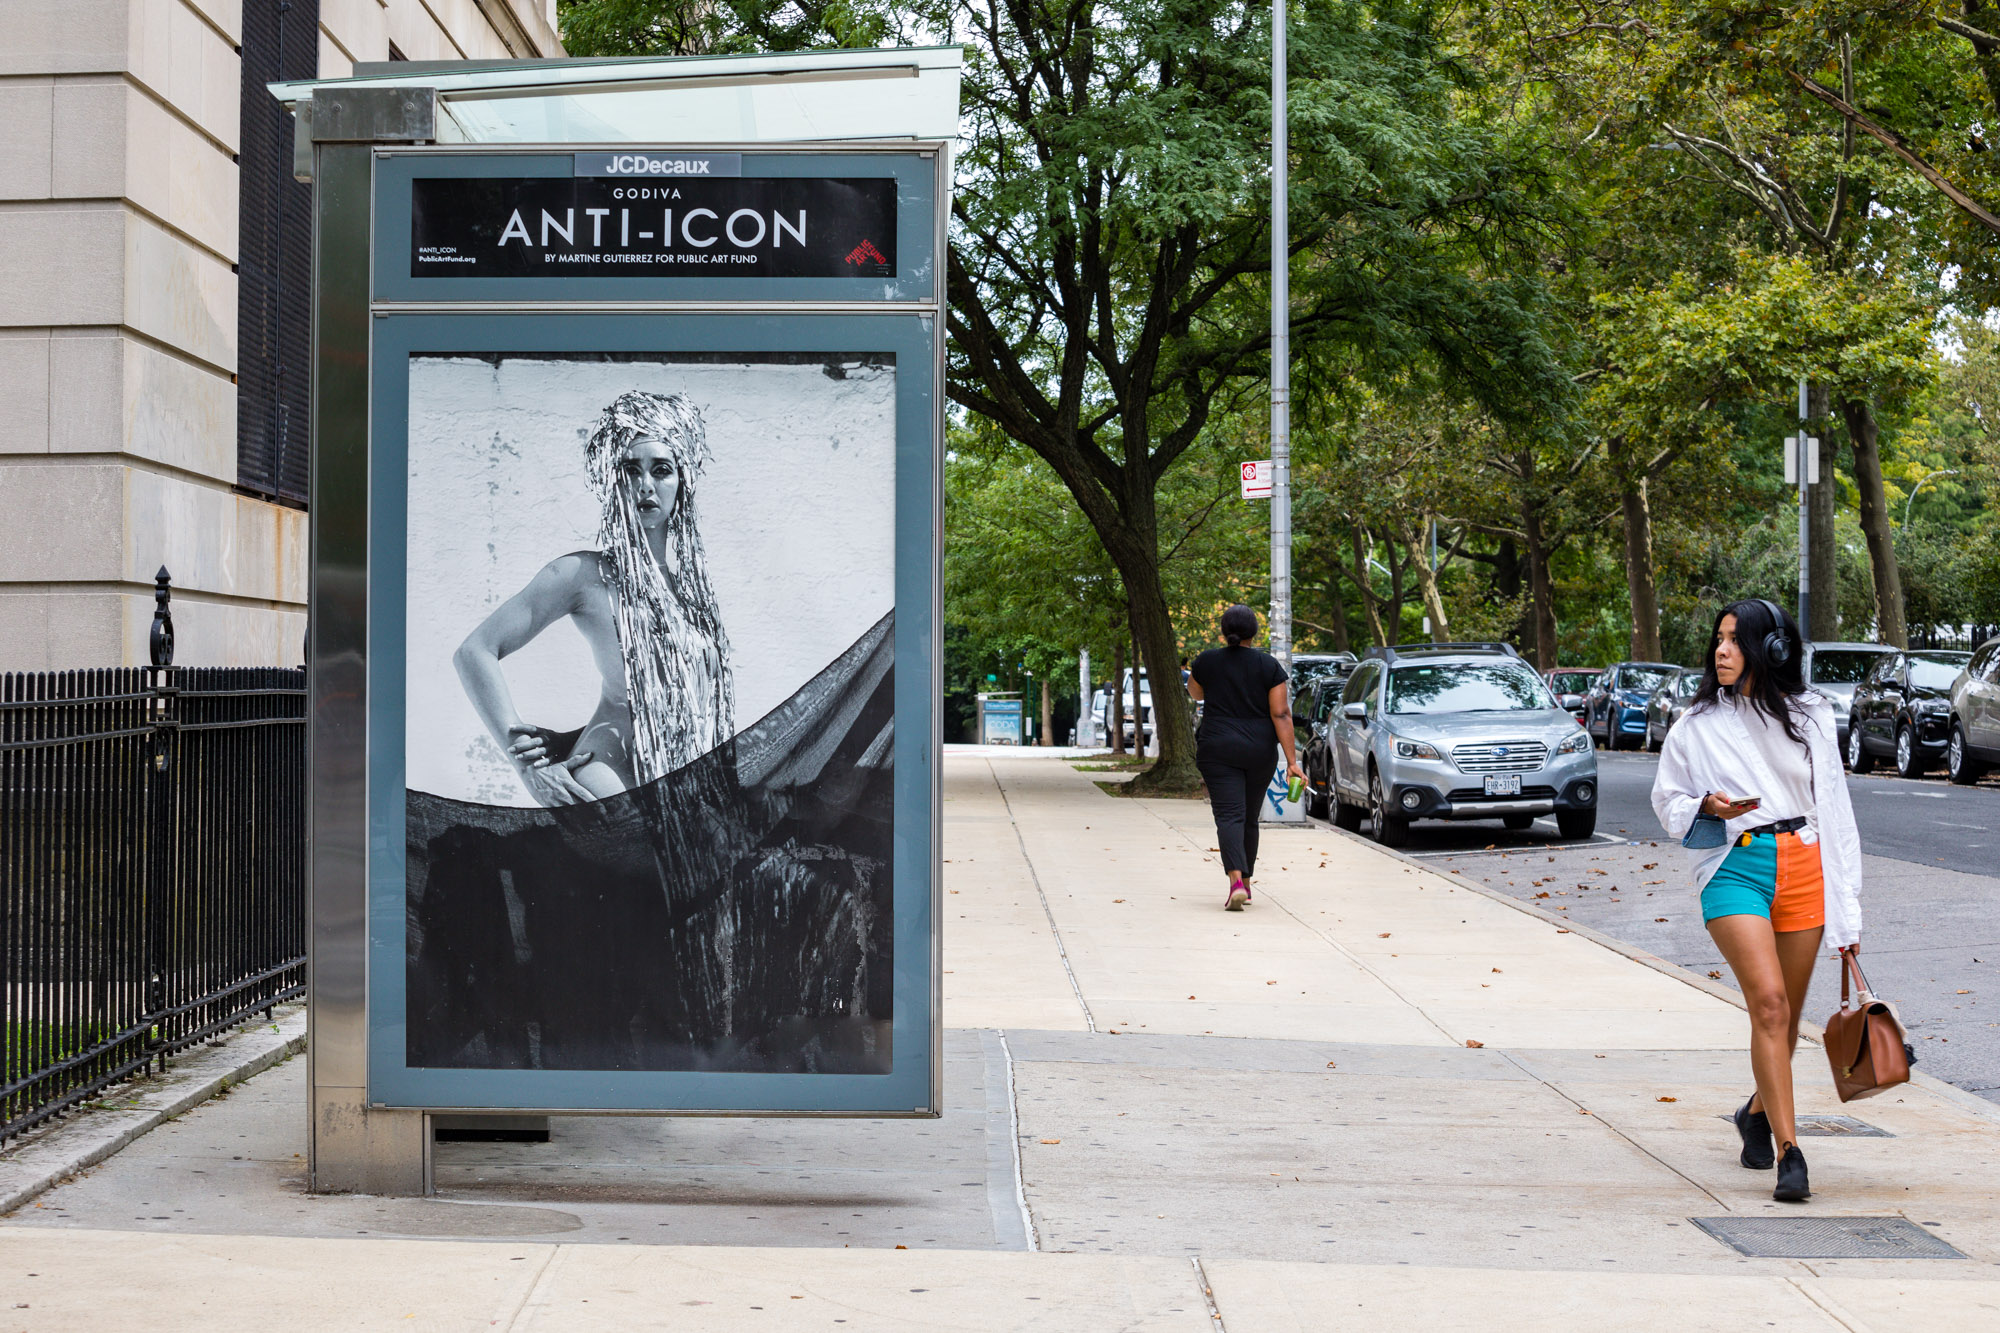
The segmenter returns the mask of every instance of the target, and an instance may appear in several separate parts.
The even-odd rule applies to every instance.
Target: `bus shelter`
[[[297,118],[297,173],[314,184],[311,605],[310,1186],[403,1195],[427,1191],[434,1115],[683,1114],[934,1116],[940,1112],[938,885],[943,262],[961,57],[950,47],[749,57],[362,67],[354,78],[272,85]]]

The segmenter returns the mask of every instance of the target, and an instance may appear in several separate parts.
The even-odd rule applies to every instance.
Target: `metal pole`
[[[1288,132],[1285,11],[1286,0],[1273,0],[1272,71],[1273,121],[1272,152],[1272,260],[1271,443],[1273,474],[1271,505],[1271,580],[1269,638],[1270,652],[1289,668],[1291,651],[1291,528],[1289,459],[1289,335]]]
[[[1807,451],[1809,447],[1806,426],[1809,410],[1807,378],[1801,377],[1798,383],[1798,415],[1800,423],[1797,448],[1798,514],[1798,550],[1799,554],[1797,618],[1802,639],[1810,641],[1812,637],[1810,622],[1809,480],[1811,473]]]

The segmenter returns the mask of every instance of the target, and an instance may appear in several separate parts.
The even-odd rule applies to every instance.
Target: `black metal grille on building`
[[[293,119],[267,89],[267,82],[312,77],[317,73],[319,0],[245,0],[243,8],[240,179],[238,406],[238,484],[246,492],[301,506],[307,499],[311,240],[311,189],[292,177]]]
[[[95,1096],[103,1090],[304,991],[305,674],[302,668],[173,668],[170,618],[156,616],[153,667],[0,675],[0,1063],[0,1142]],[[162,570],[159,607],[168,609]]]

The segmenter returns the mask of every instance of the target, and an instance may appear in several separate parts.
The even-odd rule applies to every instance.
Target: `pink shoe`
[[[1243,883],[1239,881],[1231,883],[1225,906],[1225,910],[1234,912],[1243,910],[1244,906],[1249,903],[1251,896],[1249,887]]]

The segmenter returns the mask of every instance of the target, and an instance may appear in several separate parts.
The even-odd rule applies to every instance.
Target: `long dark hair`
[[[1804,644],[1798,624],[1788,612],[1762,600],[1745,598],[1725,606],[1716,615],[1700,684],[1690,708],[1712,707],[1723,692],[1715,664],[1722,619],[1732,615],[1736,618],[1735,640],[1751,683],[1747,694],[1741,691],[1742,677],[1730,692],[1782,726],[1788,738],[1802,745],[1807,742],[1793,715],[1790,701],[1808,693],[1803,671]],[[1779,635],[1791,650],[1785,662],[1774,662],[1766,640]]]

